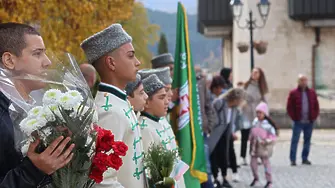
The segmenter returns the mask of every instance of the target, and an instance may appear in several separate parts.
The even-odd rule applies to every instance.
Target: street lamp
[[[253,34],[253,30],[257,28],[263,28],[265,25],[269,14],[270,8],[270,2],[267,0],[262,0],[257,4],[259,13],[262,19],[262,23],[261,25],[257,25],[255,18],[253,18],[253,13],[251,9],[249,11],[249,19],[246,20],[246,24],[244,26],[240,25],[240,20],[243,10],[243,4],[241,0],[231,0],[230,4],[233,14],[234,20],[236,21],[237,25],[240,29],[249,29],[250,35],[250,50],[251,66],[251,70],[253,70],[254,66],[254,51]]]

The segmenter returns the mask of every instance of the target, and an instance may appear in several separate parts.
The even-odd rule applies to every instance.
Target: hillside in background
[[[212,64],[208,60],[213,58],[213,55],[217,59],[221,59],[221,39],[214,39],[206,38],[197,32],[197,15],[188,15],[189,35],[193,60],[195,64]],[[156,24],[160,26],[160,31],[166,34],[168,45],[169,50],[174,56],[174,52],[176,40],[176,13],[167,13],[165,12],[147,9],[149,19],[151,23]],[[157,55],[157,50],[158,42],[153,46],[149,47],[151,52],[155,55]]]
[[[187,11],[188,14],[193,14],[194,16],[197,12],[197,1],[199,0],[135,0],[143,3],[145,7],[150,9],[153,10],[157,10],[170,13],[174,13],[177,12],[177,6],[178,2],[181,2]]]

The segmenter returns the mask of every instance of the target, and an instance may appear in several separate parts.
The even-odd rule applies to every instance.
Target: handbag
[[[266,157],[268,158],[272,156],[273,152],[273,150],[275,143],[274,141],[261,143],[260,141],[257,141],[256,150],[256,156],[259,157]]]

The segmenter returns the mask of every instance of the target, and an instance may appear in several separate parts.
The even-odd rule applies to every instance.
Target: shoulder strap
[[[219,102],[220,105],[217,111],[218,121],[219,119],[218,123],[221,123],[222,122],[221,115],[223,112],[223,116],[226,120],[226,115],[227,115],[224,111],[225,104],[223,100],[224,99],[220,99],[220,104]]]

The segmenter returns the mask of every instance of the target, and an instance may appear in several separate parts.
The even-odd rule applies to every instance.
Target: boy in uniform
[[[150,138],[150,140],[146,140],[143,142],[145,150],[146,151],[152,143],[161,144],[168,150],[176,150],[178,149],[172,129],[169,123],[162,123],[162,117],[164,120],[167,113],[169,99],[168,95],[166,91],[166,85],[159,78],[166,74],[168,69],[162,69],[161,68],[159,72],[157,68],[153,70],[144,70],[140,71],[140,74],[147,74],[142,82],[145,90],[149,97],[139,120],[142,130],[143,137]],[[185,187],[184,181],[182,177],[177,183],[177,187],[181,188]],[[171,79],[168,73],[166,77]],[[162,79],[166,82],[167,80]]]
[[[111,130],[115,136],[115,140],[121,140],[129,147],[127,154],[123,159],[123,165],[118,171],[112,170],[105,172],[103,181],[94,187],[112,187],[119,182],[126,188],[145,188],[145,182],[144,169],[142,161],[144,154],[140,129],[134,110],[127,99],[127,95],[124,90],[128,82],[136,81],[136,76],[140,63],[135,55],[135,51],[132,45],[132,38],[125,32],[120,24],[112,24],[111,26],[95,34],[84,40],[81,46],[85,53],[89,63],[93,65],[99,74],[101,79],[95,101],[98,108],[99,122],[99,126]]]
[[[133,107],[136,114],[137,113],[143,111],[144,109],[145,104],[148,97],[149,96],[145,93],[141,78],[140,74],[137,74],[136,76],[136,80],[133,82],[129,82],[126,86],[125,91],[126,89],[126,94],[128,95],[128,99],[130,103]]]

